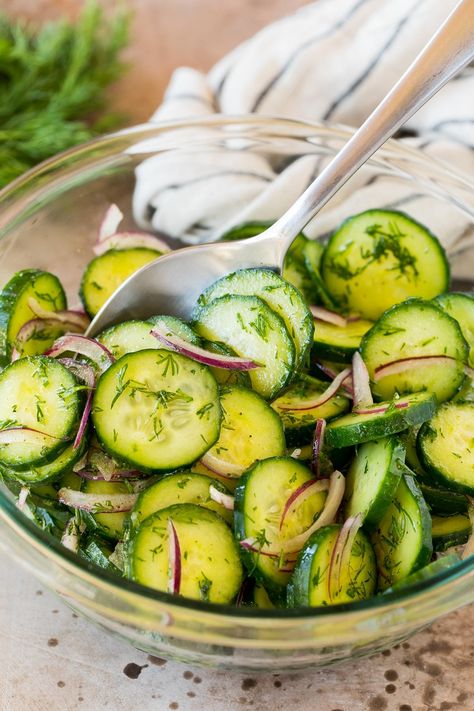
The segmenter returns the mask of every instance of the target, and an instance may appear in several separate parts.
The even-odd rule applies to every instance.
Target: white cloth
[[[150,120],[155,121],[211,115],[251,113],[359,125],[381,99],[458,1],[454,0],[319,0],[268,26],[224,57],[207,76],[191,68],[176,69],[162,103]],[[176,154],[163,152],[144,161],[138,168],[133,210],[139,225],[193,243],[213,240],[232,226],[251,220],[271,220],[277,218],[314,178],[325,162],[311,156],[271,165],[255,152],[192,150]],[[471,176],[474,170],[474,67],[470,67],[448,84],[406,124],[404,140]],[[390,187],[389,203],[386,179],[367,185],[367,178],[355,177],[318,217],[317,229],[311,223],[305,231],[311,237],[333,229],[347,215],[376,204],[379,193],[380,206],[401,207],[410,202],[410,215],[433,227],[445,243],[455,240],[466,226],[460,216],[457,224],[443,224],[443,215],[426,209],[426,200],[396,180]]]

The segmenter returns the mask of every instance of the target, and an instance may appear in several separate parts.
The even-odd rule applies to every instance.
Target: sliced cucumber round
[[[446,550],[454,546],[463,545],[468,539],[472,530],[469,515],[462,513],[448,516],[432,515],[432,533],[434,550],[438,552]]]
[[[48,482],[55,481],[61,477],[67,472],[72,469],[73,465],[80,460],[87,450],[88,442],[87,436],[83,438],[79,447],[74,448],[74,443],[69,444],[53,461],[42,465],[34,466],[24,470],[16,470],[6,469],[2,472],[6,476],[31,485]]]
[[[327,384],[309,376],[303,375],[283,392],[271,405],[281,418],[285,430],[285,434],[288,446],[297,446],[307,444],[312,438],[317,420],[322,418],[328,420],[337,417],[347,411],[350,405],[349,400],[342,395],[336,394],[323,404],[307,409],[298,409],[313,401],[327,389]]]
[[[388,437],[379,440],[366,443],[359,448],[347,474],[345,494],[346,501],[345,514],[346,518],[362,514],[364,524],[369,528],[374,528],[381,520],[391,503],[399,484],[402,473],[402,467],[405,456],[405,450],[401,442],[395,437]]]
[[[405,214],[387,210],[369,210],[348,218],[331,237],[324,253],[322,263],[322,275],[329,292],[344,310],[360,314],[369,320],[376,320],[386,309],[411,297],[431,299],[449,288],[449,265],[443,248],[436,237],[426,228]]]
[[[366,599],[375,593],[377,577],[374,552],[371,544],[364,532],[359,530],[354,539],[347,566],[341,573],[338,589],[330,591],[329,578],[334,549],[341,529],[341,525],[333,524],[321,528],[312,535],[300,555],[288,587],[288,607],[305,606],[313,607],[339,604]]]
[[[393,307],[387,311],[364,337],[361,344],[361,353],[371,377],[373,394],[383,399],[389,399],[396,393],[401,394],[426,390],[435,394],[439,403],[449,399],[458,391],[464,380],[464,367],[468,358],[468,347],[457,322],[432,302],[414,299]],[[378,370],[384,366],[397,361],[407,359],[417,359],[434,356],[449,356],[445,361],[430,363],[414,361],[412,365],[404,371],[380,378],[377,374]]]
[[[305,265],[317,296],[317,302],[322,304],[328,308],[334,310],[337,306],[334,300],[329,293],[325,285],[320,272],[322,258],[324,251],[324,246],[317,240],[311,240],[307,239],[303,246],[303,256]]]
[[[417,452],[423,467],[433,480],[449,489],[474,496],[474,403],[453,401],[442,405],[430,420],[421,427],[417,439]]]
[[[147,248],[133,248],[129,249],[117,250],[112,249],[93,259],[88,265],[83,275],[79,291],[85,310],[93,318],[115,290],[132,274],[146,264],[158,258],[163,253]]]
[[[275,397],[294,375],[295,353],[295,346],[282,319],[258,297],[233,295],[218,297],[199,310],[198,319],[193,325],[199,335],[210,341],[221,342],[230,347],[240,356],[250,358],[262,366],[249,371],[253,389],[267,399]]]
[[[295,346],[295,368],[299,369],[305,362],[311,346],[313,335],[313,318],[301,295],[295,288],[276,273],[268,269],[243,269],[222,278],[212,284],[199,298],[198,303],[199,307],[204,307],[217,298],[227,295],[258,296],[276,313],[282,318]],[[199,320],[199,309],[195,317]]]
[[[403,580],[398,582],[392,587],[385,590],[384,594],[400,590],[427,580],[429,580],[443,571],[451,568],[455,565],[459,563],[460,559],[456,554],[448,554],[445,556],[433,561],[417,571],[413,573]]]
[[[121,358],[123,355],[147,349],[161,348],[160,342],[151,334],[152,326],[150,322],[137,320],[130,320],[111,327],[99,334],[96,338],[102,344],[111,352],[115,359]]]
[[[258,460],[284,455],[286,449],[284,432],[281,420],[266,401],[253,391],[235,386],[231,386],[221,391],[222,422],[219,438],[213,447],[202,456],[202,463],[212,470],[229,477],[237,478]]]
[[[144,520],[134,534],[126,551],[126,569],[131,579],[148,587],[164,591],[169,589],[170,568],[172,567],[170,550],[173,546],[169,539],[169,521],[173,525],[179,545],[180,580],[179,595],[189,598],[216,603],[230,603],[238,593],[243,577],[238,547],[228,526],[218,514],[203,507],[191,504],[178,504],[159,511]]]
[[[353,321],[348,321],[347,326],[337,326],[333,324],[319,320],[315,320],[315,327],[313,344],[311,352],[312,357],[318,360],[325,359],[341,363],[350,363],[354,352],[359,348],[362,338],[373,325],[373,322],[363,319],[358,319]]]
[[[0,373],[0,429],[6,429],[10,427],[25,427],[38,431],[31,442],[0,444],[0,463],[5,467],[24,470],[51,462],[70,442],[77,427],[82,399],[77,380],[61,363],[43,356],[34,356],[17,360]]]
[[[210,369],[220,386],[229,386],[234,385],[249,388],[251,387],[250,377],[247,371],[236,370],[214,367],[210,367]],[[228,356],[235,356],[237,355],[233,349],[223,344],[209,341],[204,341],[203,346],[205,349],[213,353]]]
[[[432,416],[436,409],[436,398],[429,392],[420,392],[406,395],[389,402],[377,403],[369,407],[362,413],[355,411],[331,421],[326,428],[325,441],[328,446],[335,448],[341,448],[366,442],[402,432],[406,429],[426,421]]]
[[[379,589],[384,590],[428,564],[431,558],[433,550],[430,513],[420,490],[413,477],[407,475],[403,475],[391,504],[371,537],[377,560]]]
[[[36,317],[29,304],[29,299],[34,299],[42,309],[52,312],[65,309],[67,305],[65,293],[61,284],[57,277],[47,272],[35,269],[28,269],[19,272],[9,281],[0,293],[0,354],[10,357],[14,346],[19,350],[21,356],[35,355],[43,353],[51,346],[55,339],[63,333],[62,329],[50,329],[39,334],[20,344],[16,343],[16,336],[23,325]]]
[[[286,504],[293,492],[297,491],[304,483],[312,479],[312,474],[306,466],[291,457],[264,459],[253,466],[241,479],[235,491],[235,514],[234,523],[236,536],[239,541],[255,541],[250,549],[242,547],[244,564],[257,581],[266,587],[272,598],[281,600],[293,566],[295,554],[287,554],[293,561],[285,559],[285,555],[269,554],[259,550],[268,545],[272,550],[279,550],[283,542],[305,531],[322,510],[326,499],[326,492],[317,492],[303,501],[281,520]]]
[[[453,318],[457,321],[466,340],[470,349],[470,353],[469,360],[471,365],[474,365],[474,294],[463,293],[459,292],[447,292],[436,297],[435,302],[440,307]]]
[[[435,485],[429,484],[422,480],[418,479],[419,485],[425,500],[434,514],[442,515],[446,516],[451,514],[466,513],[468,509],[468,498],[464,495]]]
[[[141,351],[124,356],[114,363],[99,379],[93,401],[92,418],[97,435],[105,450],[120,460],[145,471],[162,470],[167,471],[189,465],[204,454],[217,440],[219,435],[221,412],[216,381],[208,368],[179,354],[162,349]]]
[[[229,491],[219,482],[206,476],[191,472],[183,472],[166,475],[140,494],[130,516],[130,527],[135,530],[142,522],[146,518],[159,510],[175,504],[194,504],[203,506],[221,515],[229,523],[233,522],[233,512],[225,509],[223,505],[213,500],[210,495],[211,485],[224,494],[229,495]]]

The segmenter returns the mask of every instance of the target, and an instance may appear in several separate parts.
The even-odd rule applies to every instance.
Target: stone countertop
[[[110,636],[81,619],[56,597],[42,587],[16,563],[0,554],[0,711],[103,711],[128,711],[138,708],[142,711],[282,711],[292,708],[301,711],[474,711],[474,684],[472,672],[474,661],[474,643],[472,631],[472,606],[450,614],[401,645],[369,658],[326,670],[311,670],[303,674],[275,675],[252,675],[199,669],[149,656]]]

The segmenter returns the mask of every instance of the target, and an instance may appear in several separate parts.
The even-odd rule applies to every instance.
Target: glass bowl
[[[260,610],[208,604],[175,597],[115,577],[72,554],[19,511],[7,490],[0,490],[0,545],[30,570],[33,575],[85,617],[148,653],[194,664],[227,669],[285,671],[325,665],[373,653],[398,642],[438,617],[474,600],[474,556],[410,588],[364,601],[330,608],[283,610]],[[91,256],[99,224],[107,206],[116,201],[126,215],[126,226],[133,226],[132,198],[136,189],[136,168],[152,156],[161,170],[175,160],[193,167],[205,156],[206,165],[223,152],[231,164],[246,152],[267,163],[274,175],[295,165],[298,160],[314,161],[313,170],[319,170],[351,134],[351,129],[252,116],[224,118],[219,116],[204,120],[140,126],[98,139],[52,159],[17,180],[0,194],[0,285],[6,282],[16,270],[28,267],[45,268],[57,274],[65,285],[72,306],[76,301],[81,272]],[[391,140],[345,187],[314,220],[310,228],[313,236],[324,238],[336,219],[364,209],[386,205],[400,207],[429,226],[444,241],[451,259],[453,277],[461,283],[474,277],[473,189],[468,179],[408,147]],[[261,218],[272,219],[282,212],[299,182],[291,180],[283,194]],[[232,201],[221,201],[217,222],[232,223],[235,211]],[[216,187],[225,191],[225,174]],[[165,156],[162,167],[156,156]]]

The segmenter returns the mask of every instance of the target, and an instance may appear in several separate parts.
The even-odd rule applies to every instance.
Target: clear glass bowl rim
[[[474,571],[474,556],[413,585],[357,602],[346,603],[329,607],[262,610],[244,606],[224,605],[198,601],[151,589],[92,565],[67,549],[56,539],[39,528],[30,520],[0,490],[0,517],[9,525],[9,519],[33,545],[40,543],[42,555],[53,557],[59,566],[79,575],[92,586],[106,587],[116,594],[127,593],[150,602],[164,603],[171,612],[173,607],[225,617],[237,617],[245,621],[272,620],[276,623],[298,619],[315,621],[322,617],[327,622],[341,617],[350,618],[364,611],[388,609],[394,605],[409,604],[435,588],[446,587]],[[141,124],[99,137],[54,156],[28,171],[0,191],[0,238],[2,234],[1,208],[6,204],[13,206],[16,196],[24,197],[40,176],[44,178],[88,151],[107,146],[112,155],[114,144],[122,154],[124,139],[133,141],[149,139],[167,131],[189,128],[220,128],[228,126],[285,129],[284,137],[292,136],[285,132],[293,129],[295,138],[301,138],[313,132],[348,141],[355,129],[346,126],[261,115],[216,115],[204,118]],[[474,185],[468,176],[411,147],[400,144],[391,138],[369,162],[385,158],[388,163],[395,156],[423,167],[427,174],[447,183],[447,191],[457,185],[461,190],[474,191]],[[409,172],[397,167],[397,171],[407,177],[412,177]],[[469,212],[469,207],[461,200],[461,207]]]

